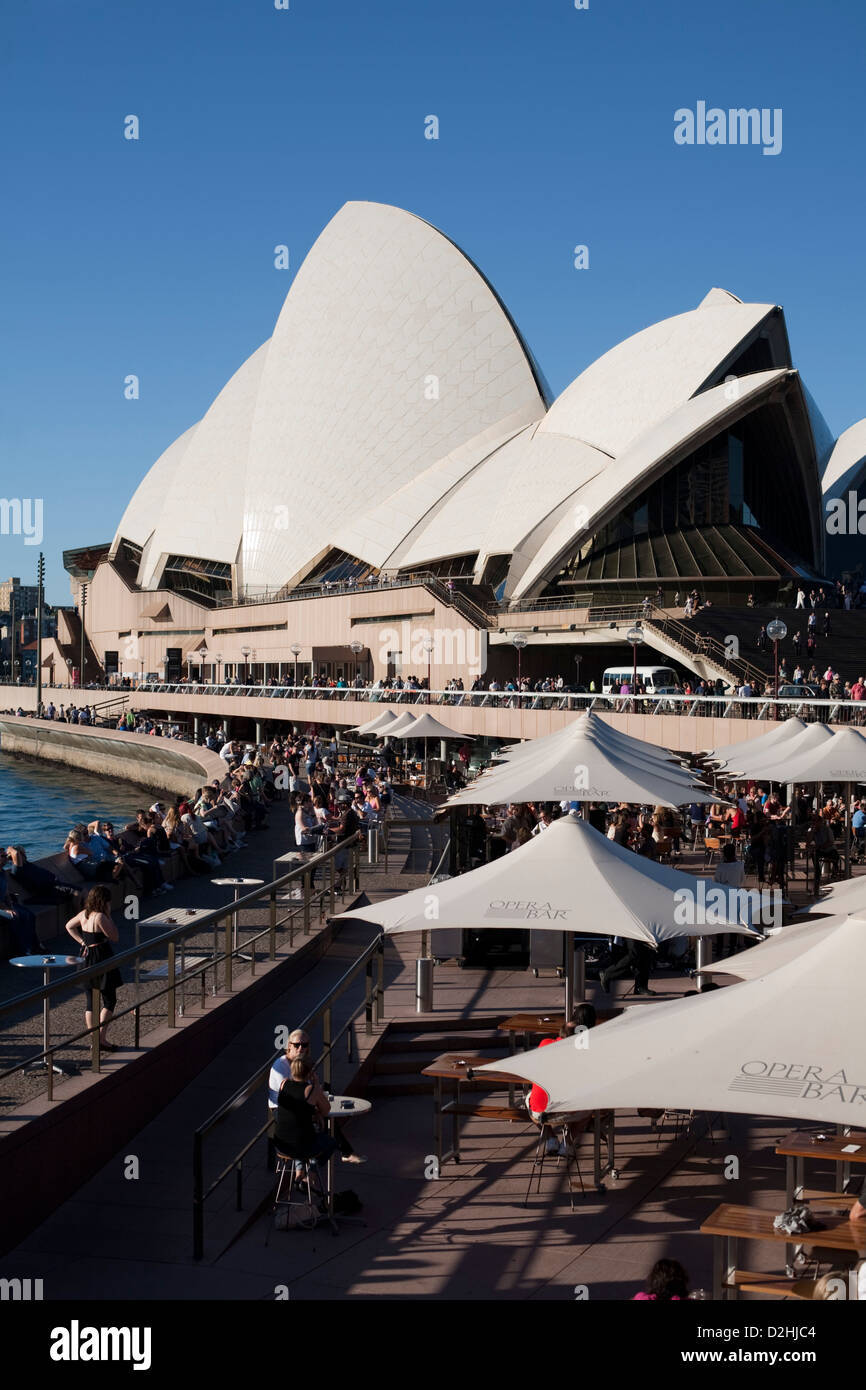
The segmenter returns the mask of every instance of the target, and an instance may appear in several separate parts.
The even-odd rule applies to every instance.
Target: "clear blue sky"
[[[324,224],[346,199],[370,199],[401,205],[438,225],[478,263],[507,304],[556,393],[613,343],[660,318],[696,305],[711,285],[785,307],[794,359],[836,434],[866,413],[863,177],[866,8],[862,0],[740,0],[591,0],[585,12],[568,0],[294,0],[279,12],[270,0],[4,1],[0,15],[0,446],[2,495],[43,496],[49,599],[70,601],[61,549],[109,539],[138,480],[173,438],[200,417],[232,372],[270,334],[294,272]],[[783,149],[775,158],[754,147],[679,147],[673,142],[674,111],[703,101],[721,107],[783,108]],[[36,549],[0,535],[0,576],[35,574]],[[291,247],[291,271],[273,269],[273,246]],[[126,373],[141,377],[141,399],[123,400]],[[140,116],[141,140],[123,139],[123,118]],[[572,247],[589,245],[590,269],[573,269]],[[439,142],[423,139],[428,114],[441,119]]]

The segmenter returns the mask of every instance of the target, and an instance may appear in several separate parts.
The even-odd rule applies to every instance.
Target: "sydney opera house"
[[[866,471],[866,421],[834,440],[792,361],[783,309],[712,288],[697,306],[642,329],[591,364],[556,399],[503,302],[472,261],[442,233],[416,215],[380,204],[348,203],[327,224],[296,275],[271,336],[240,367],[204,415],[166,449],[137,487],[111,540],[65,553],[75,596],[86,582],[88,660],[105,675],[186,674],[191,663],[206,680],[241,667],[267,678],[301,667],[373,676],[427,665],[399,647],[406,622],[486,628],[494,647],[528,611],[536,641],[555,628],[573,631],[586,611],[659,594],[667,604],[694,588],[715,603],[744,604],[749,594],[770,599],[858,562],[825,527],[825,497],[859,487]],[[48,663],[70,664],[76,633],[49,645]],[[437,657],[434,685],[459,671],[460,661]]]

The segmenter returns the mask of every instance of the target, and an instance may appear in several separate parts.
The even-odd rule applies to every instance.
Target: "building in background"
[[[641,330],[594,362],[555,400],[509,313],[477,267],[444,234],[411,213],[376,203],[348,203],[329,222],[298,271],[271,337],[238,369],[204,416],[166,449],[136,489],[111,540],[66,552],[76,610],[65,614],[44,659],[53,671],[80,664],[82,594],[86,591],[85,678],[232,674],[250,680],[313,670],[376,677],[435,669],[438,682],[473,669],[466,653],[531,603],[544,630],[545,614],[653,599],[665,607],[694,589],[717,605],[781,599],[827,577],[821,478],[835,449],[832,436],[793,364],[783,310],[713,288],[697,307]]]

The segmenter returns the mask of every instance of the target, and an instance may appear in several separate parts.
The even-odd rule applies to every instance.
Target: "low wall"
[[[2,751],[77,768],[100,775],[134,783],[157,793],[187,794],[198,785],[226,776],[226,764],[217,754],[206,748],[167,739],[118,731],[0,714],[0,747]]]
[[[16,1195],[3,1203],[0,1231],[0,1254],[7,1252],[68,1198],[174,1098],[244,1026],[312,968],[330,945],[335,931],[329,923],[290,958],[271,966],[260,964],[254,981],[247,977],[234,994],[214,1000],[205,1014],[187,1014],[174,1029],[163,1027],[148,1035],[145,1048],[132,1060],[99,1074],[87,1072],[64,1083],[68,1098],[50,1103],[44,1099],[32,1100],[22,1107],[25,1124],[14,1110],[0,1126],[0,1193]],[[190,1117],[190,1130],[207,1116]],[[186,1149],[176,1161],[189,1162]]]

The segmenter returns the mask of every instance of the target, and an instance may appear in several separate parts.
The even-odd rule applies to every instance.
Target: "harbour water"
[[[68,831],[77,823],[100,819],[113,821],[117,827],[133,818],[136,810],[152,804],[155,796],[136,786],[102,778],[94,774],[20,759],[0,751],[0,843],[4,847],[13,844],[22,844],[32,860],[61,850]]]

